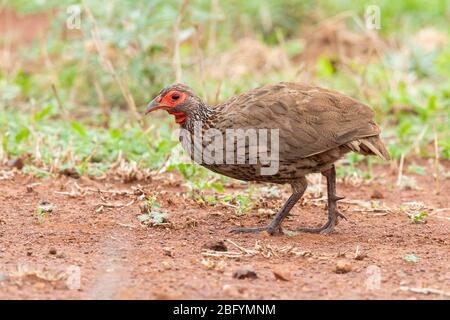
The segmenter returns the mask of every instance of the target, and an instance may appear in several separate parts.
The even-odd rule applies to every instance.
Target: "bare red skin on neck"
[[[175,122],[178,124],[183,124],[186,120],[187,117],[185,113],[181,112],[172,112],[169,110],[168,109],[169,114],[174,115],[175,117]]]

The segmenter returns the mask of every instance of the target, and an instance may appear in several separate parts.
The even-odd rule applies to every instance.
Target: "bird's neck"
[[[214,108],[213,108],[205,103],[201,102],[203,103],[197,107],[199,108],[196,108],[195,112],[188,114],[186,121],[182,124],[182,128],[186,129],[190,131],[193,131],[196,125],[201,127],[208,126],[209,126],[210,121],[209,121],[214,114],[215,112]]]

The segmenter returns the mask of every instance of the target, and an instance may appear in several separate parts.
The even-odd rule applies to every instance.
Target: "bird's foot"
[[[336,211],[337,217],[341,218],[345,220],[349,220],[348,219],[344,214],[337,210]]]
[[[337,224],[337,219],[335,220],[328,220],[322,227],[316,228],[310,228],[304,227],[298,228],[294,230],[282,229],[282,233],[288,236],[294,236],[303,233],[325,234],[329,234],[333,232],[335,227]]]
[[[241,227],[230,230],[230,233],[258,233],[263,232],[265,231],[271,235],[282,232],[280,226],[276,226],[268,225],[269,226],[259,227]]]

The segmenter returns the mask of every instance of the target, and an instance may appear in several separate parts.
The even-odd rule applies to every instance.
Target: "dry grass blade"
[[[110,73],[114,80],[118,85],[121,92],[126,101],[129,108],[136,120],[141,121],[142,117],[138,112],[134,99],[130,92],[128,85],[119,77],[112,63],[105,53],[105,47],[101,39],[96,19],[89,8],[85,3],[84,7],[88,17],[91,21],[93,25],[93,29],[91,33],[93,41],[97,51],[101,58],[102,64],[106,71]]]
[[[136,228],[136,226],[131,224],[126,224],[117,222],[118,225],[124,227],[130,228],[132,229]]]
[[[243,253],[241,252],[225,251],[227,252],[210,250],[204,250],[206,251],[202,252],[202,255],[206,256],[215,257],[221,257],[234,258],[238,258],[243,256]]]
[[[106,202],[97,204],[97,206],[100,206],[112,208],[119,208],[128,207],[135,203],[135,199],[134,199],[127,203],[116,203]]]
[[[415,288],[402,286],[401,288],[400,286],[400,290],[404,291],[408,291],[410,292],[424,294],[426,295],[431,294],[435,294],[450,297],[450,292],[447,292],[442,290],[431,288]]]
[[[253,255],[255,254],[254,251],[245,248],[241,246],[240,246],[231,240],[227,239],[225,240],[237,248],[243,253],[247,255]]]

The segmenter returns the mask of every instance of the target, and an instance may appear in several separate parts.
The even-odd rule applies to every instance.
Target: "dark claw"
[[[343,197],[335,195],[334,196],[330,196],[331,200],[334,201],[339,201],[345,199],[345,197],[341,196]]]
[[[346,216],[339,211],[337,209],[336,212],[337,216],[345,220],[348,220]]]

